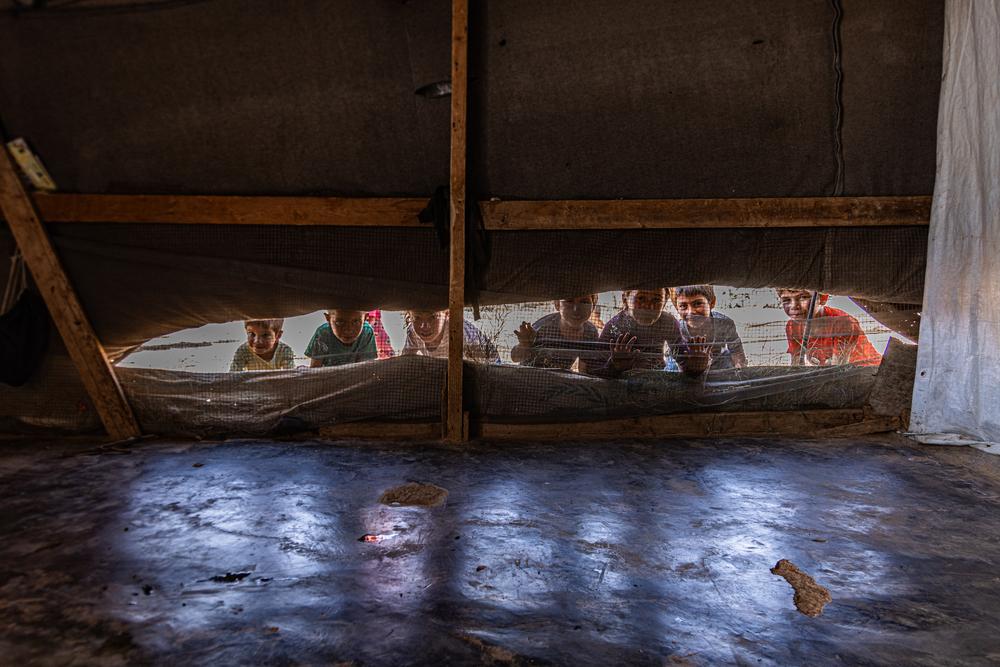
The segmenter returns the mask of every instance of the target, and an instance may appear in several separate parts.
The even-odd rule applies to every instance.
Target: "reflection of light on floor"
[[[748,628],[761,623],[761,632],[772,617],[791,611],[792,590],[769,571],[779,559],[786,558],[803,568],[819,582],[835,590],[840,597],[862,596],[871,592],[851,589],[888,576],[890,567],[888,555],[860,546],[880,523],[876,518],[866,516],[866,511],[883,512],[882,508],[852,499],[828,511],[804,513],[798,508],[811,506],[812,479],[808,477],[787,478],[779,471],[762,472],[749,476],[737,469],[720,464],[709,464],[698,472],[706,493],[703,517],[697,520],[697,528],[676,540],[678,562],[702,554],[692,569],[702,571],[736,622]],[[832,551],[843,553],[843,541],[859,541],[857,550],[850,557],[831,562],[826,555]],[[842,574],[831,580],[827,574],[859,571],[856,579]],[[841,542],[834,551],[824,546],[832,540]],[[706,556],[704,548],[706,538],[714,546]]]
[[[469,576],[456,576],[462,594],[469,598],[490,603],[513,612],[550,607],[558,602],[553,596],[562,587],[559,577],[565,557],[558,548],[556,537],[546,530],[543,515],[547,511],[544,502],[538,499],[538,490],[522,481],[499,476],[495,479],[477,488],[475,507],[465,519],[465,535],[456,555],[454,572]],[[501,550],[483,549],[481,545],[503,545]]]
[[[362,584],[388,612],[397,611],[401,613],[419,606],[432,582],[427,567],[428,549],[434,522],[427,509],[410,507],[391,507],[379,505],[362,511],[361,522],[363,533],[377,536],[376,542],[360,544],[364,559],[359,572]]]
[[[337,512],[326,499],[330,490],[322,483],[305,480],[275,490],[268,461],[262,461],[260,470],[250,463],[226,462],[221,473],[212,473],[213,465],[201,467],[197,475],[178,474],[166,464],[147,471],[131,488],[123,515],[130,518],[130,531],[117,534],[113,545],[118,560],[142,563],[167,557],[184,573],[186,563],[215,563],[215,571],[205,571],[184,580],[169,580],[170,572],[139,572],[136,576],[148,576],[158,581],[156,596],[131,601],[122,608],[122,615],[134,620],[142,617],[141,602],[163,603],[171,599],[171,616],[175,630],[189,636],[204,636],[206,641],[222,641],[212,628],[222,627],[255,606],[261,596],[285,598],[290,610],[312,607],[328,608],[339,601],[335,579],[324,580],[323,590],[302,584],[327,572],[330,560],[346,556]],[[211,577],[247,570],[251,574],[233,582],[214,582]],[[273,620],[288,634],[296,622],[292,617]]]

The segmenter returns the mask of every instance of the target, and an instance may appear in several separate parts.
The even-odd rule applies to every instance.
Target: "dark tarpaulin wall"
[[[933,189],[934,141],[943,13],[941,1],[842,2],[842,151],[838,151],[834,23],[836,2],[606,2],[579,3],[488,2],[473,16],[470,147],[474,195],[510,198],[654,198],[929,194]],[[9,135],[27,137],[64,191],[247,194],[426,195],[448,179],[448,99],[416,95],[416,89],[449,77],[449,3],[444,0],[274,3],[219,0],[154,11],[75,15],[56,11],[0,14],[0,109]],[[323,304],[444,305],[446,257],[430,234],[414,230],[252,230],[232,227],[176,229],[65,225],[52,232],[99,331],[115,346],[175,327],[280,309],[291,314]],[[483,296],[488,303],[515,296],[549,297],[643,284],[714,282],[744,285],[795,284],[880,300],[919,304],[926,238],[920,229],[805,230],[494,233],[494,261]],[[620,247],[620,260],[595,264],[595,248]],[[276,283],[271,296],[260,293],[267,281]]]
[[[941,66],[944,0],[771,0],[754,3],[725,0],[536,2],[493,0],[473,17],[470,132],[471,168],[477,194],[513,198],[644,198],[811,196],[834,195],[837,172],[834,6],[841,3],[844,195],[929,195],[933,188],[936,112]],[[0,110],[10,135],[27,137],[64,191],[235,194],[427,195],[448,179],[449,99],[415,95],[417,88],[449,79],[449,1],[291,2],[216,0],[156,11],[85,15],[44,12],[0,15]]]
[[[0,110],[9,134],[28,138],[62,190],[73,192],[116,192],[246,194],[331,193],[345,195],[428,194],[448,179],[448,98],[428,100],[413,94],[422,85],[449,78],[450,2],[422,0],[405,4],[394,0],[273,3],[266,0],[213,0],[153,11],[82,15],[55,11],[0,15]]]

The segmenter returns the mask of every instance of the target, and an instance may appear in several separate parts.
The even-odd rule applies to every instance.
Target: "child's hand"
[[[813,366],[825,366],[829,364],[832,360],[826,360],[822,359],[818,356],[807,354],[806,359],[808,365]]]
[[[692,336],[687,343],[687,354],[683,367],[684,371],[690,374],[701,374],[708,370],[711,364],[711,346],[707,341],[706,336]]]
[[[514,332],[518,340],[518,344],[528,347],[532,346],[537,338],[537,333],[528,322],[522,322],[519,328]]]
[[[629,370],[634,364],[637,352],[633,347],[636,341],[636,337],[627,333],[623,333],[617,337],[612,341],[610,346],[611,352],[611,362],[615,369],[619,371]]]

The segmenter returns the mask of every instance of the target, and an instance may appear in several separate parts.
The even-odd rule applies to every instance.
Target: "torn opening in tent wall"
[[[775,290],[747,290],[700,285],[667,290],[632,290],[546,302],[482,307],[480,321],[466,321],[465,403],[472,419],[479,424],[572,423],[681,414],[773,413],[778,421],[783,411],[868,409],[885,348],[894,334],[844,297],[825,302],[825,312],[805,325],[790,319]],[[298,317],[211,325],[150,341],[117,363],[116,374],[145,433],[199,437],[296,433],[356,422],[434,422],[440,419],[448,340],[444,311],[372,312],[332,309]],[[0,388],[2,420],[6,429],[79,431],[100,427],[67,357],[52,354],[38,377],[21,390]],[[690,368],[692,349],[700,333],[706,337],[709,372]],[[702,294],[707,292],[718,307],[709,306]],[[616,347],[623,334],[636,338]],[[44,398],[58,384],[58,395]],[[709,318],[691,312],[699,307]]]

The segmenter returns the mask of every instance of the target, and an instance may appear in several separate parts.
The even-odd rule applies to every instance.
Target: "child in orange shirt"
[[[827,305],[829,294],[818,294],[809,328],[809,335],[804,355],[802,349],[812,292],[791,288],[778,288],[777,292],[782,308],[789,318],[785,328],[792,365],[817,365],[821,366],[847,364],[866,366],[878,366],[881,362],[881,356],[872,345],[855,318],[842,310]]]

